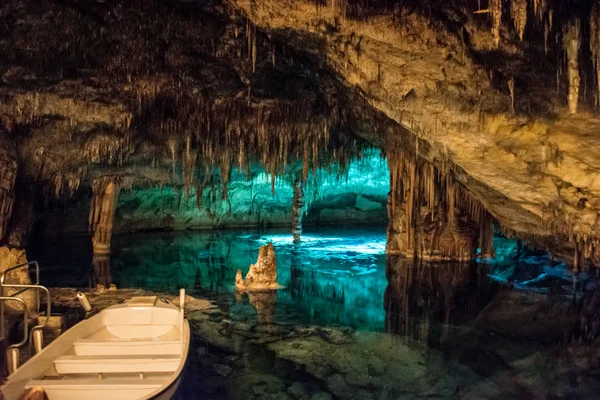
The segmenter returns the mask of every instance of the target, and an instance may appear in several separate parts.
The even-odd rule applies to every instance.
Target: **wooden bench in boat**
[[[49,399],[72,400],[104,400],[112,398],[116,400],[125,399],[136,399],[143,398],[149,394],[155,392],[169,383],[170,379],[168,378],[150,378],[135,381],[131,379],[122,378],[98,379],[52,379],[32,380],[27,383],[26,388],[31,388],[42,387]]]
[[[181,360],[181,355],[169,355],[161,354],[158,355],[68,355],[57,357],[54,362],[56,372],[61,375],[68,374],[111,373],[135,373],[158,372],[173,372],[177,370]]]
[[[177,340],[164,340],[152,339],[148,340],[130,339],[115,339],[102,341],[95,339],[78,339],[74,344],[74,350],[77,355],[142,355],[154,354],[175,355],[181,355],[181,342]]]
[[[84,379],[78,378],[73,380],[62,377],[59,379],[52,379],[30,380],[27,384],[26,388],[39,387],[61,389],[69,388],[87,390],[91,389],[96,391],[100,386],[109,389],[121,389],[124,387],[132,387],[136,389],[156,389],[162,386],[170,380],[168,378],[148,378],[141,380],[132,381],[132,379],[122,378],[102,379],[92,378]]]

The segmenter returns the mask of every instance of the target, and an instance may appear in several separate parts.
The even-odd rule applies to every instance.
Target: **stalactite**
[[[523,39],[525,30],[527,22],[527,10],[528,0],[511,0],[510,5],[511,10],[510,10],[513,23],[519,35],[521,42]]]
[[[598,2],[594,2],[591,13],[590,18],[590,49],[592,56],[592,61],[594,69],[596,73],[597,92],[596,97],[596,105],[600,104],[599,103],[600,97],[600,5]]]
[[[0,132],[0,239],[2,239],[7,232],[15,198],[15,182],[17,174],[17,154],[16,149],[11,140]]]
[[[348,0],[331,0],[332,2],[332,7],[334,14],[334,15],[338,15],[342,17],[343,21],[344,20],[346,19],[347,9]]]
[[[276,47],[272,46],[271,53],[271,58],[272,66],[275,67],[275,48]]]
[[[481,256],[484,258],[491,258],[495,257],[495,254],[493,244],[493,222],[492,218],[487,211],[482,209],[480,218],[479,223],[479,246],[481,250]]]
[[[514,88],[515,90],[514,83],[514,78],[511,77],[509,81],[508,80],[508,85],[510,93],[511,99],[511,111],[514,116],[515,113],[515,93]]]
[[[500,32],[502,17],[502,0],[490,0],[490,7],[492,19],[492,34],[494,41],[495,47],[499,49],[500,39]]]
[[[194,181],[194,174],[196,163],[197,156],[197,152],[191,149],[191,138],[189,135],[186,139],[186,149],[182,156],[183,168],[183,181],[184,187],[185,201],[187,202],[189,198],[191,189]]]
[[[27,245],[29,236],[33,227],[35,216],[34,208],[35,198],[35,187],[29,184],[25,185],[21,184],[16,190],[17,201],[14,208],[10,221],[6,242],[11,246],[17,248],[25,248]]]
[[[563,34],[563,45],[567,54],[568,68],[569,91],[568,98],[569,112],[571,115],[577,112],[579,93],[580,82],[579,69],[579,61],[578,63],[580,44],[580,23],[578,19],[574,19],[568,23]]]
[[[292,231],[294,243],[297,244],[300,242],[302,233],[302,221],[304,213],[304,191],[302,181],[299,179],[295,179],[293,186],[294,190],[293,194],[292,213]]]
[[[544,49],[545,55],[548,55],[548,40],[550,32],[550,30],[549,23],[546,21],[544,21]]]
[[[224,200],[228,200],[228,186],[231,175],[231,161],[228,156],[227,151],[220,164],[220,171],[222,182],[223,188],[222,197]]]
[[[257,41],[256,28],[254,25],[254,31],[252,35],[252,72],[256,72],[257,49]]]
[[[252,30],[250,20],[246,20],[246,31],[247,45],[247,49],[248,59],[252,58],[251,57],[252,49]]]
[[[172,181],[175,182],[177,177],[176,170],[176,164],[177,144],[177,140],[175,139],[169,139],[168,142],[168,146],[171,154],[172,162]]]
[[[90,203],[89,224],[89,229],[93,234],[93,250],[95,254],[101,254],[110,253],[111,240],[115,213],[121,182],[119,177],[115,176],[104,176],[94,181],[92,187],[92,198]]]
[[[456,223],[456,186],[452,175],[448,175],[446,178],[446,198],[448,221],[448,226],[453,227]]]

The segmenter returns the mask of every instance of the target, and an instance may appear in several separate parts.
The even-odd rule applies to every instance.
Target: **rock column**
[[[11,247],[23,249],[27,246],[28,239],[34,223],[35,215],[34,211],[35,195],[35,188],[31,185],[23,185],[22,183],[16,191],[16,201],[10,221],[9,228],[5,238],[6,243]]]
[[[390,168],[390,193],[388,197],[388,216],[387,245],[386,249],[389,254],[399,254],[411,258],[420,258],[431,261],[454,260],[468,260],[473,258],[477,249],[478,229],[477,222],[481,211],[481,205],[456,181],[451,171],[441,172],[433,165],[410,154],[401,151],[388,154],[388,164]]]
[[[292,210],[292,231],[294,243],[297,244],[301,241],[302,228],[302,222],[304,211],[304,193],[302,183],[299,179],[294,182],[294,188]]]
[[[111,288],[112,281],[110,254],[94,254],[92,262],[93,267],[92,276],[92,281],[90,286],[98,290],[106,289],[107,290]]]
[[[15,182],[17,174],[17,161],[16,148],[9,138],[0,132],[0,240],[4,237],[7,232],[15,198]]]
[[[568,70],[569,90],[568,97],[569,113],[574,115],[577,111],[579,94],[580,79],[578,62],[580,43],[580,23],[578,19],[569,22],[565,31],[563,38],[565,50],[567,54],[568,66]]]
[[[90,232],[94,232],[92,241],[94,254],[106,254],[110,253],[111,240],[116,206],[120,189],[120,181],[118,177],[114,176],[104,176],[94,181],[92,188],[92,198],[90,207],[89,224]]]

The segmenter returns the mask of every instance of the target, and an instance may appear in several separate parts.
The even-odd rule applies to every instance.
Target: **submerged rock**
[[[236,289],[248,291],[253,290],[264,290],[277,289],[280,287],[277,281],[277,268],[275,252],[272,243],[269,242],[268,245],[260,247],[258,258],[256,263],[251,265],[245,279],[242,279],[242,274],[241,270],[238,270],[236,276]]]
[[[287,388],[287,393],[291,396],[296,399],[304,399],[308,397],[307,391],[305,387],[302,383],[298,382],[295,382]]]

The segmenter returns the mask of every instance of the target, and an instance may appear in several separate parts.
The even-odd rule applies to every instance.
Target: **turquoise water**
[[[595,287],[594,275],[571,273],[564,263],[549,258],[548,254],[531,252],[509,239],[495,238],[497,260],[465,263],[421,263],[385,254],[385,227],[366,229],[324,229],[305,232],[300,246],[294,246],[290,233],[278,231],[161,232],[113,236],[113,253],[110,258],[92,258],[90,238],[81,237],[47,240],[28,250],[29,257],[42,263],[42,284],[50,286],[90,288],[96,285],[139,288],[175,294],[183,286],[190,294],[215,300],[221,310],[209,319],[216,324],[211,332],[196,332],[183,384],[176,399],[364,399],[445,398],[534,398],[533,393],[549,391],[560,393],[570,381],[564,366],[556,363],[556,343],[561,343],[572,325],[572,299]],[[234,285],[237,269],[247,272],[250,264],[255,262],[260,246],[270,242],[275,246],[280,290],[263,293],[236,293]],[[408,387],[400,376],[415,376]],[[349,344],[337,347],[340,339],[351,338]],[[330,352],[321,352],[320,346],[333,346]],[[382,350],[381,343],[394,343]],[[581,385],[583,392],[593,386]],[[306,391],[305,398],[295,391]]]
[[[390,320],[398,305],[399,291],[404,290],[403,296],[420,301],[451,297],[454,304],[469,301],[481,309],[501,285],[508,285],[531,291],[561,293],[581,292],[593,285],[594,279],[584,274],[575,277],[564,263],[550,260],[547,254],[530,252],[518,246],[515,240],[495,238],[497,259],[490,263],[448,263],[424,264],[385,255],[385,227],[368,228],[323,229],[304,232],[300,245],[295,246],[289,233],[276,230],[264,231],[192,231],[144,233],[132,235],[117,235],[113,237],[113,252],[110,258],[93,258],[89,237],[48,240],[30,250],[29,255],[39,261],[42,267],[42,283],[48,286],[90,288],[96,284],[115,285],[119,288],[141,288],[152,291],[174,293],[183,287],[190,293],[213,299],[236,320],[270,321],[279,323],[333,325],[373,331],[396,330]],[[272,242],[277,255],[278,283],[284,288],[258,297],[235,292],[235,275],[239,268],[245,274],[256,260],[259,246]],[[260,302],[260,309],[257,313],[254,302]],[[471,319],[477,315],[472,309]]]
[[[291,234],[276,231],[264,232],[196,232],[160,232],[131,235],[118,235],[113,238],[113,253],[109,260],[93,260],[88,248],[87,238],[72,238],[68,246],[62,247],[48,242],[34,253],[41,262],[43,282],[49,286],[88,287],[93,283],[114,284],[119,288],[143,288],[148,290],[174,293],[183,287],[189,292],[213,299],[228,310],[236,320],[268,319],[283,323],[309,323],[346,326],[372,330],[383,330],[385,321],[384,294],[387,284],[385,269],[385,228],[345,230],[343,236],[332,229],[304,233],[300,246],[293,246]],[[273,315],[258,315],[248,295],[235,295],[235,274],[239,268],[246,274],[250,264],[256,262],[259,247],[272,241],[277,255],[278,281],[283,288],[269,295]]]

